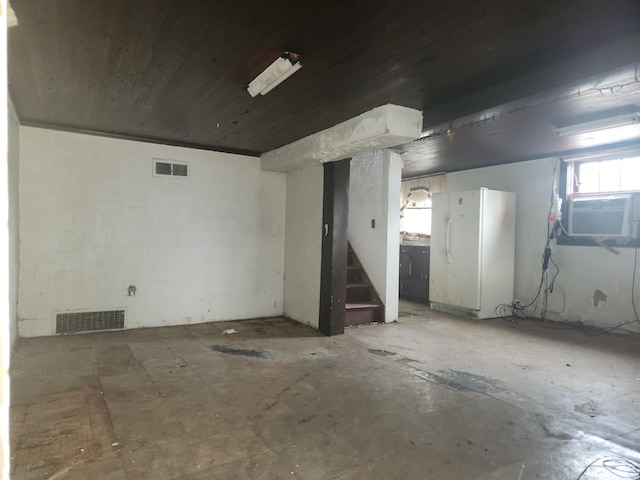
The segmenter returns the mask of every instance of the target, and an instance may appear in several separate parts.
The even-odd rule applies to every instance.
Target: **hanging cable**
[[[543,292],[548,291],[548,293],[552,293],[559,269],[550,255],[549,262],[557,268],[556,272],[547,286],[543,289],[544,282],[546,281],[544,272],[534,298],[528,305],[513,305],[503,304],[498,306],[495,311],[497,316],[512,322],[517,318],[536,321],[536,325],[547,328],[558,329],[567,329],[571,328],[579,330],[587,336],[601,336],[612,332],[620,328],[631,324],[640,323],[640,318],[635,299],[635,287],[637,274],[638,254],[638,248],[634,248],[634,264],[631,287],[632,305],[635,318],[633,320],[621,323],[612,327],[601,329],[594,327],[597,331],[589,331],[586,326],[580,323],[566,323],[561,326],[554,326],[545,324],[539,320],[545,320],[546,310],[546,297],[544,300],[544,308],[542,318],[537,318],[533,315]],[[534,311],[527,313],[526,309],[534,305]]]
[[[550,241],[556,235],[552,235],[552,223],[547,221],[547,233],[541,261],[541,274],[539,284],[531,301],[526,304],[501,304],[496,307],[495,312],[497,316],[509,321],[514,322],[516,318],[531,320],[545,320],[548,312],[548,295],[554,291],[556,284],[556,280],[560,272],[560,268],[553,258]],[[624,322],[606,329],[600,329],[595,333],[590,332],[580,323],[575,324],[567,323],[565,327],[548,327],[552,328],[575,328],[581,330],[586,336],[597,336],[606,334],[625,326],[636,323],[640,324],[640,316],[635,298],[638,257],[638,250],[636,246],[634,253],[634,263],[631,287],[631,298],[634,316],[634,320]],[[550,205],[547,220],[551,216],[555,198],[556,169],[554,169]],[[549,270],[551,266],[555,271],[549,279]],[[561,222],[555,222],[560,224],[562,231],[566,233]]]
[[[616,476],[616,477],[626,479],[640,479],[640,466],[624,458],[616,456],[609,456],[605,457],[601,457],[591,462],[580,474],[577,478],[577,480],[581,480],[588,471],[598,468]],[[599,474],[596,478],[600,478]]]
[[[553,259],[551,246],[552,232],[552,223],[548,220],[551,218],[554,206],[556,189],[555,186],[557,169],[554,168],[552,179],[549,208],[547,215],[546,230],[546,237],[541,260],[541,278],[537,289],[532,301],[525,305],[512,305],[511,310],[519,317],[529,318],[536,317],[539,311],[540,319],[545,320],[548,310],[548,294],[552,292],[555,285],[556,279],[560,272],[560,268]],[[550,264],[556,270],[551,278],[549,278],[549,268]]]
[[[636,307],[635,300],[635,289],[636,275],[637,267],[638,249],[639,248],[635,247],[634,258],[634,263],[632,280],[631,289],[631,294],[632,306],[635,317],[636,322],[640,323],[640,318]]]

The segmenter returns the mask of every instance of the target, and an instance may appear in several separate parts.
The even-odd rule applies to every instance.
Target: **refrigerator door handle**
[[[450,215],[448,212],[445,217],[446,226],[445,231],[445,247],[444,251],[447,264],[448,263],[450,263],[450,227],[451,229]]]

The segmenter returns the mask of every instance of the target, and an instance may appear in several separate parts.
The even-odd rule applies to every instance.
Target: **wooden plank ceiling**
[[[23,124],[73,129],[227,151],[260,154],[329,127],[382,104],[391,103],[423,110],[428,138],[398,148],[406,154],[406,176],[521,160],[583,147],[556,136],[553,125],[572,117],[610,109],[631,108],[640,103],[637,68],[640,57],[640,3],[636,0],[484,0],[414,1],[262,0],[11,0],[12,17],[9,28],[9,90]],[[287,49],[302,54],[305,67],[266,96],[250,97],[245,85]],[[606,80],[625,87],[606,94],[597,87]],[[578,95],[587,77],[590,95]],[[442,133],[452,128],[455,133],[453,143]]]

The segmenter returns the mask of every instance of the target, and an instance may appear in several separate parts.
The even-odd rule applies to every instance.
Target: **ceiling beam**
[[[419,110],[388,104],[373,109],[358,116],[279,148],[265,153],[261,157],[261,168],[268,171],[289,172],[297,169],[343,159],[365,152],[391,147],[414,140],[420,136],[422,129],[422,114]]]

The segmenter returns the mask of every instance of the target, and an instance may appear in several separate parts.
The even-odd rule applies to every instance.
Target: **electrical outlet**
[[[518,299],[513,299],[512,305],[515,307],[522,307],[523,303]]]

